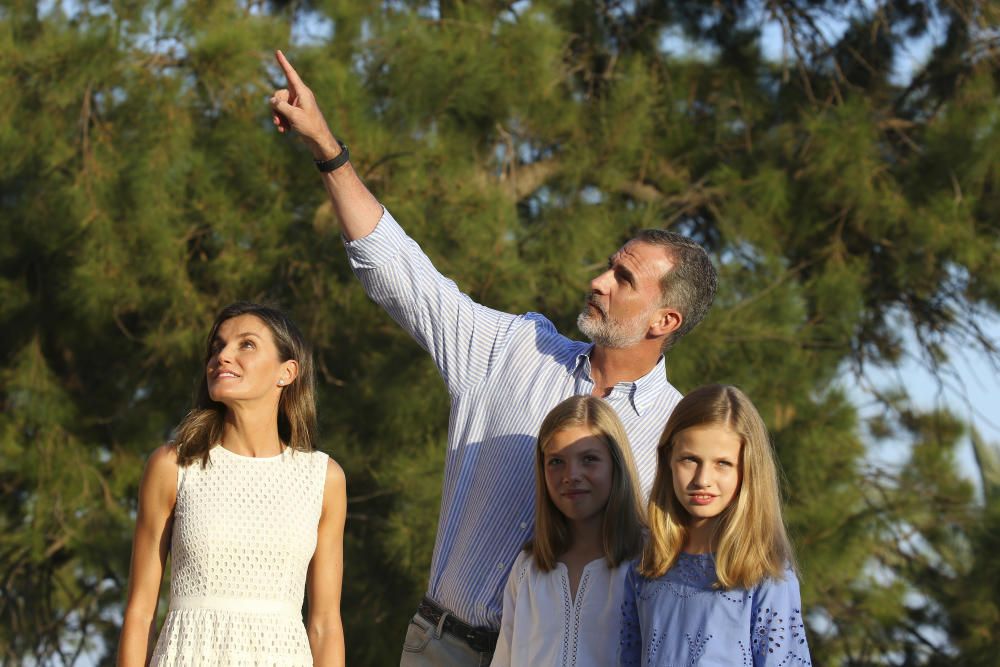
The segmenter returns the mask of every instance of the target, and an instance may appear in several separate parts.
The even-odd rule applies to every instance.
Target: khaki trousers
[[[400,661],[400,667],[488,667],[492,659],[492,653],[481,653],[474,650],[463,640],[447,633],[442,632],[441,628],[446,617],[442,617],[441,621],[436,627],[417,613],[411,620],[407,632]]]

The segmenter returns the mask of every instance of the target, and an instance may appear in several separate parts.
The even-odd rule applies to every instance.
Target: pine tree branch
[[[932,651],[936,655],[942,657],[952,657],[948,651],[936,645],[927,638],[926,638],[917,625],[910,621],[906,621],[905,626],[908,632],[914,637],[923,645]]]
[[[518,166],[512,165],[501,173],[500,184],[509,199],[515,202],[519,202],[530,196],[539,189],[549,180],[559,174],[562,168],[562,161],[558,158],[550,158]]]
[[[971,438],[974,456],[979,472],[984,495],[987,505],[1000,496],[1000,448],[987,442],[977,430],[973,429]]]

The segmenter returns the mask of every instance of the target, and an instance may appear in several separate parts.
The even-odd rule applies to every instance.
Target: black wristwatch
[[[341,152],[333,158],[321,161],[316,159],[315,163],[320,172],[326,173],[331,172],[341,167],[349,161],[349,154],[348,147],[338,139],[337,142],[341,148]]]

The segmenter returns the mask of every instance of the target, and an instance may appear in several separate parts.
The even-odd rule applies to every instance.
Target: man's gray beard
[[[630,322],[624,322],[607,318],[600,320],[589,311],[589,305],[585,307],[578,317],[577,324],[580,331],[598,346],[610,349],[624,349],[637,345],[645,336],[645,328],[640,329],[637,322],[644,322],[646,318],[636,318]],[[629,331],[630,325],[634,327],[633,331]]]

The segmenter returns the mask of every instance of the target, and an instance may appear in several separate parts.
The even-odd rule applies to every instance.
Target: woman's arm
[[[176,499],[178,469],[175,449],[167,444],[157,449],[147,462],[139,490],[139,505],[132,552],[128,594],[119,646],[118,667],[135,667],[148,664],[154,647],[155,619],[161,583],[169,550],[174,506]]]
[[[317,546],[309,567],[307,583],[308,607],[307,631],[315,667],[342,667],[345,663],[344,636],[340,611],[343,564],[343,538],[346,513],[346,482],[344,472],[336,462],[330,459],[328,463],[323,499],[323,507],[318,527]]]

